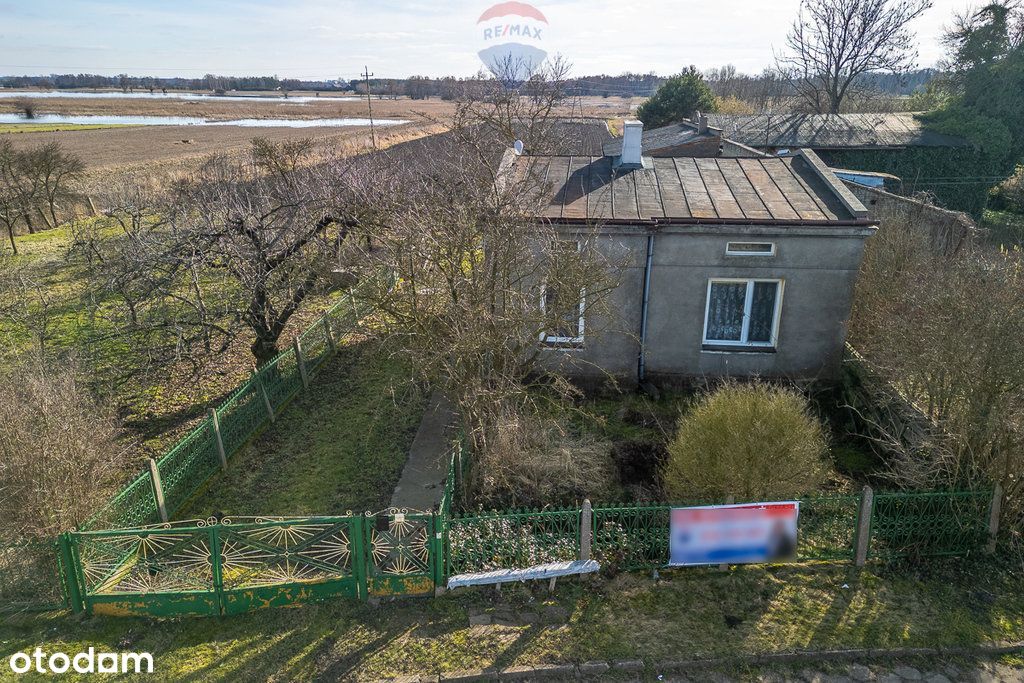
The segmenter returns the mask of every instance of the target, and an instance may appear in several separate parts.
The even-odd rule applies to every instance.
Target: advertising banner
[[[778,562],[786,561],[795,558],[797,543],[798,501],[677,508],[671,510],[670,527],[670,566]]]

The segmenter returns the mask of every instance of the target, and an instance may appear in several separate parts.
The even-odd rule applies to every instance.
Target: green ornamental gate
[[[343,517],[211,519],[162,524],[130,529],[68,534],[67,551],[77,587],[74,603],[91,613],[162,616],[234,614],[260,608],[304,603],[338,596],[354,598],[402,594],[430,594],[440,580],[440,540],[435,532],[436,520],[432,514],[390,510],[377,515],[348,515]]]
[[[440,528],[436,515],[429,513],[390,508],[375,515],[368,515],[365,527],[366,569],[368,595],[378,597],[397,595],[428,595],[433,593],[435,586],[441,583],[440,569],[443,565]]]

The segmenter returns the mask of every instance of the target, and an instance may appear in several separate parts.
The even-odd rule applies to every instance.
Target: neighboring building
[[[764,155],[757,150],[724,138],[722,130],[710,126],[708,117],[697,113],[694,117],[694,121],[684,121],[653,129],[642,131],[642,150],[653,157],[695,157],[706,158],[722,156],[729,157],[754,157]],[[620,138],[606,143],[602,153],[607,156],[621,156],[623,143]]]
[[[855,150],[892,150],[913,147],[967,147],[969,143],[961,138],[924,129],[913,113],[879,113],[875,114],[796,114],[774,115],[708,115],[709,125],[721,129],[724,137],[747,146],[772,154],[777,154],[781,151],[808,148],[820,153]]]
[[[600,310],[581,296],[580,308],[543,337],[550,364],[572,363],[572,373],[599,377],[607,373],[627,382],[682,380],[699,376],[752,375],[830,379],[838,376],[854,285],[863,254],[864,242],[876,229],[864,206],[812,151],[802,150],[788,158],[653,158],[643,155],[640,126],[629,124],[620,156],[507,156],[512,172],[537,174],[548,188],[541,217],[572,247],[595,249],[621,266],[621,279]]]

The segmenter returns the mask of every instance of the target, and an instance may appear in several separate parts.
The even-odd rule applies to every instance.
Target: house
[[[509,154],[507,163],[512,173],[531,173],[544,180],[539,220],[554,227],[559,240],[579,249],[592,249],[620,264],[617,282],[600,309],[581,292],[579,307],[541,338],[546,363],[563,367],[580,377],[612,375],[628,383],[651,381],[671,382],[702,376],[747,375],[829,379],[837,377],[843,353],[847,319],[865,240],[877,230],[863,205],[811,150],[801,150],[788,157],[733,158],[651,157],[642,152],[642,124],[630,121],[625,128],[622,151],[618,156],[534,156]]]
[[[750,147],[725,138],[721,129],[710,126],[708,117],[697,111],[693,121],[683,121],[657,128],[643,131],[641,141],[644,152],[653,157],[671,157],[675,156],[698,157],[714,157],[718,156],[739,157],[750,157],[763,156],[762,152]],[[602,153],[607,156],[621,156],[623,143],[620,138],[605,143]]]

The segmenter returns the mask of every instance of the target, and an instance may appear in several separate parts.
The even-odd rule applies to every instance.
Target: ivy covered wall
[[[989,189],[1000,181],[995,178],[1005,178],[1012,170],[1004,159],[994,159],[982,150],[974,147],[909,147],[889,150],[858,150],[820,151],[819,155],[830,167],[890,173],[902,178],[904,193],[925,192],[933,194],[937,204],[946,208],[964,212],[979,219],[987,202]]]

